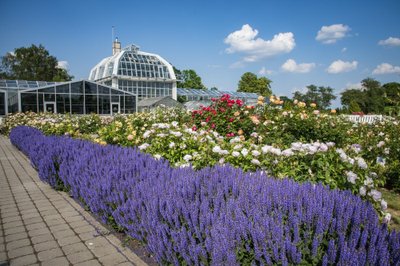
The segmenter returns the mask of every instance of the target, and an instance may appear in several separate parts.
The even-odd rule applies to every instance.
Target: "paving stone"
[[[83,217],[79,214],[80,215],[69,217],[65,217],[65,220],[70,223],[82,221],[84,221],[84,217]]]
[[[93,232],[97,231],[96,230],[93,226],[89,225],[85,226],[79,227],[78,228],[74,228],[74,231],[79,234],[80,233]]]
[[[0,261],[0,265],[3,265],[1,263],[3,263],[4,261],[4,263],[8,260],[6,252],[0,252]],[[6,263],[5,265],[7,265]]]
[[[27,225],[26,227],[28,231],[36,230],[39,229],[47,228],[46,224],[45,224],[42,222],[38,223],[36,223]]]
[[[62,219],[55,219],[53,220],[47,220],[46,223],[49,227],[52,226],[63,224],[65,224],[65,221]]]
[[[85,241],[86,243],[86,241],[94,239],[94,238],[98,236],[94,236],[96,235],[96,232],[89,232],[85,233],[79,234],[79,237],[83,240],[81,241]]]
[[[11,250],[26,246],[30,245],[31,243],[29,239],[25,238],[23,239],[18,240],[10,242],[9,242],[6,244],[7,250]]]
[[[6,243],[7,242],[9,242],[17,240],[26,238],[26,239],[28,238],[28,234],[25,232],[20,232],[22,233],[13,234],[5,236]]]
[[[44,242],[36,244],[34,246],[35,251],[38,252],[46,250],[55,249],[53,248],[59,247],[58,243],[54,240],[46,242]]]
[[[18,227],[6,229],[3,231],[5,231],[5,235],[9,235],[19,233],[24,232],[26,231],[24,226],[18,226]]]
[[[8,251],[8,255],[10,259],[15,259],[13,258],[21,257],[26,255],[33,254],[34,252],[32,247],[30,246],[26,246],[24,247],[15,249]]]
[[[2,219],[2,222],[5,223],[20,221],[22,221],[22,218],[19,216],[12,216],[10,217],[9,217]]]
[[[136,264],[129,262],[123,262],[119,264],[116,265],[119,266],[135,266],[140,264]],[[106,266],[108,265],[103,265]]]
[[[62,216],[57,213],[58,214],[54,214],[50,215],[44,217],[44,220],[47,222],[53,220],[63,220]]]
[[[5,250],[5,244],[0,244],[0,252],[4,252]]]
[[[13,221],[15,222],[3,223],[3,227],[5,230],[14,228],[19,226],[23,226],[24,225],[22,221]]]
[[[89,260],[91,261],[87,261],[80,263],[79,263],[74,266],[93,266],[102,265],[96,260]]]
[[[66,230],[53,232],[53,235],[58,239],[69,237],[75,236],[76,235],[75,232],[70,229],[68,229]]]
[[[70,264],[68,260],[64,257],[59,257],[47,261],[43,261],[41,264],[41,266],[69,266]]]
[[[31,254],[25,256],[16,258],[11,260],[10,266],[20,266],[29,265],[33,264],[37,262],[37,259],[35,255]]]
[[[42,229],[37,229],[29,231],[28,234],[31,236],[29,237],[41,236],[39,235],[49,234],[51,233],[49,229],[45,228],[40,228]]]
[[[46,234],[44,235],[36,236],[31,238],[32,243],[35,244],[41,243],[43,242],[47,242],[55,239],[54,238],[51,234]]]
[[[107,238],[102,237],[98,237],[91,240],[85,241],[85,245],[89,247],[89,248],[100,247],[109,245],[109,242],[105,239]]]
[[[85,252],[74,253],[67,255],[68,260],[72,263],[75,264],[81,262],[83,262],[89,260],[93,258],[93,254],[89,251],[83,251]]]
[[[56,215],[58,214],[57,210],[53,209],[55,208],[53,206],[52,208],[44,211],[41,211],[42,216],[46,218],[50,217],[48,216]]]
[[[33,218],[40,217],[40,214],[37,212],[34,212],[26,214],[22,213],[22,216],[23,220],[27,220]]]
[[[82,243],[74,243],[76,244],[66,245],[68,246],[63,246],[62,249],[66,255],[68,255],[72,253],[77,253],[85,251],[89,251],[89,249]]]
[[[57,257],[63,256],[64,255],[61,249],[59,248],[56,248],[52,249],[39,252],[38,255],[38,259],[41,261],[47,261]]]
[[[81,240],[76,236],[71,236],[73,237],[69,237],[60,239],[57,240],[60,246],[64,246],[72,244],[81,242]]]
[[[100,257],[115,253],[117,253],[118,252],[116,248],[114,246],[110,245],[105,245],[107,246],[95,247],[93,248],[89,247],[89,249],[96,255],[94,256]]]
[[[61,231],[66,230],[71,228],[66,224],[64,223],[65,224],[61,224],[50,226],[50,231],[54,232],[52,233],[59,231]]]
[[[81,221],[71,222],[69,223],[72,228],[76,228],[85,226],[90,225],[87,221],[83,220],[79,220]]]
[[[43,219],[40,217],[34,217],[36,218],[32,218],[24,221],[26,225],[33,224],[41,222],[43,222]]]
[[[106,266],[111,266],[119,264],[125,262],[127,262],[127,260],[124,256],[119,253],[114,253],[101,257],[98,258],[101,263]]]
[[[73,210],[67,211],[59,210],[61,214],[64,218],[70,217],[74,217],[79,215],[79,213],[77,211]]]

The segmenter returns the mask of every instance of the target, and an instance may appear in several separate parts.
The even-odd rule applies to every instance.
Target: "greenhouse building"
[[[90,71],[89,80],[132,93],[138,96],[139,101],[146,98],[170,96],[174,99],[177,100],[176,85],[176,77],[172,65],[159,55],[140,51],[138,46],[132,45],[122,49],[120,43],[117,38],[113,43],[113,55],[102,60]]]
[[[0,80],[0,116],[10,113],[31,111],[36,112],[69,113],[74,114],[88,114],[93,113],[105,115],[112,115],[118,113],[132,113],[137,111],[137,96],[131,93],[107,86],[84,80],[78,81],[57,83],[53,82],[30,81],[14,80]]]

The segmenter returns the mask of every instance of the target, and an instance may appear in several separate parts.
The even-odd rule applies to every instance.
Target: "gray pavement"
[[[53,190],[50,186],[39,179],[36,170],[32,168],[27,158],[11,144],[8,138],[0,135],[0,247],[0,265],[47,265],[51,266],[74,265],[105,265],[147,265],[129,249],[123,246],[121,241],[98,222],[89,214],[66,193]]]

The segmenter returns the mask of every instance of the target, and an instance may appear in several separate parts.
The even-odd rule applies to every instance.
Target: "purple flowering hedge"
[[[158,160],[135,149],[109,145],[103,146],[86,141],[62,137],[49,137],[32,128],[21,126],[13,129],[10,134],[11,142],[28,156],[39,173],[40,178],[55,188],[67,190],[103,220],[126,232],[130,236],[143,242],[160,264],[215,265],[262,264],[383,265],[400,265],[400,233],[388,230],[387,225],[381,224],[373,207],[348,191],[329,190],[321,185],[300,184],[288,179],[278,180],[271,178],[260,172],[247,173],[229,166],[208,168],[196,171],[189,168],[179,169],[170,167],[168,161]]]

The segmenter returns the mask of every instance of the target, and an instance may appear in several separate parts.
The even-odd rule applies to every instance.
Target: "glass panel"
[[[56,96],[57,102],[56,100],[57,108],[57,113],[70,113],[70,98],[69,94],[57,94]]]
[[[0,115],[5,115],[5,94],[4,92],[0,92]]]
[[[85,82],[85,94],[97,94],[97,84],[94,84],[89,82]]]
[[[110,93],[110,89],[106,87],[98,85],[100,86],[98,86],[99,94],[105,94],[109,95]]]
[[[55,91],[55,87],[48,87],[50,88],[39,89],[39,92],[45,92],[54,93]]]
[[[66,85],[62,85],[56,86],[56,92],[59,93],[69,93],[69,84],[64,84]]]
[[[49,94],[45,93],[44,96],[44,101],[55,101],[55,94]],[[38,94],[41,95],[41,93]]]
[[[82,94],[83,94],[83,82],[78,82],[74,83],[71,83],[71,93]]]
[[[37,96],[36,92],[32,93],[21,93],[21,102],[22,112],[30,111],[37,112],[38,112],[37,107]]]
[[[112,102],[119,102],[119,96],[112,96],[111,99]]]
[[[135,96],[127,95],[125,95],[125,113],[134,113],[136,110]]]
[[[79,94],[71,94],[71,113],[74,114],[83,114],[83,104],[84,96],[83,94],[77,95]]]
[[[110,114],[110,96],[100,95],[99,98],[99,114]]]
[[[97,113],[97,96],[93,95],[85,95],[85,100],[86,114]]]

